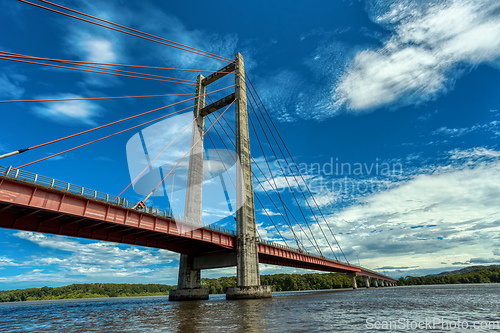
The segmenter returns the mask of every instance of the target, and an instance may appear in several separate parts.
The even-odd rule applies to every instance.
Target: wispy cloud
[[[281,216],[282,214],[278,212],[276,212],[270,209],[268,209],[264,208],[260,210],[260,214],[264,215],[275,216]]]
[[[99,117],[102,110],[100,106],[90,101],[69,101],[47,102],[43,102],[42,106],[36,106],[32,108],[36,115],[45,118],[47,118],[53,121],[70,124],[81,123],[91,125],[95,125],[95,118]],[[71,94],[57,94],[59,95],[45,96],[39,98],[45,99],[82,98],[82,96]]]
[[[378,0],[373,8],[387,8],[375,13],[375,21],[393,32],[392,36],[379,49],[368,49],[358,53],[340,78],[333,92],[333,98],[337,107],[344,106],[353,112],[361,112],[382,106],[398,103],[398,105],[414,104],[433,99],[437,96],[446,92],[463,72],[463,65],[471,66],[498,60],[500,56],[500,41],[497,37],[500,33],[499,4],[495,1],[453,0],[436,2],[432,1],[419,2],[407,1],[392,1],[389,5]]]
[[[391,189],[373,194],[363,198],[359,202],[329,217],[330,222],[340,236],[343,249],[352,258],[354,254],[364,257],[367,252],[371,258],[370,267],[385,266],[389,260],[395,266],[406,266],[410,257],[414,265],[429,268],[440,268],[443,261],[449,266],[455,262],[472,263],[476,257],[488,258],[488,262],[493,262],[490,258],[493,253],[492,244],[499,244],[495,236],[500,230],[500,214],[498,210],[500,191],[500,152],[479,147],[471,150],[450,152],[448,163],[429,169],[424,169],[409,179],[402,180]]]
[[[8,74],[4,72],[0,72],[0,97],[4,97],[16,99],[20,98],[24,94],[25,90],[21,85],[22,82],[26,81],[26,77],[18,74]]]
[[[13,259],[3,256],[1,257],[0,258],[0,267],[5,266],[19,266],[22,264],[16,263]]]
[[[500,152],[495,150],[482,147],[477,147],[473,148],[464,150],[456,149],[449,152],[451,160],[464,161],[468,161],[472,163],[477,163],[478,160],[490,160],[500,158]]]
[[[139,282],[136,278],[153,280],[157,278],[165,279],[174,277],[166,274],[167,265],[178,259],[178,254],[163,250],[145,249],[135,247],[104,242],[82,242],[75,239],[59,236],[50,236],[42,234],[21,231],[13,235],[19,238],[28,241],[48,250],[49,255],[41,258],[35,257],[31,260],[18,263],[9,258],[0,257],[0,265],[21,266],[35,269],[15,276],[6,277],[2,282],[12,282],[35,281],[45,283],[49,281],[55,282],[84,281],[113,281],[117,278]],[[52,252],[57,251],[62,253]]]
[[[118,57],[117,52],[116,54],[115,46],[111,40],[101,37],[95,37],[87,34],[83,34],[79,39],[76,45],[80,50],[83,54],[86,61],[95,62],[112,63],[117,61]]]
[[[470,133],[479,132],[488,132],[496,136],[500,136],[500,122],[495,120],[488,123],[482,124],[477,124],[470,127],[460,128],[455,128],[441,127],[436,130],[431,134],[436,135],[441,135],[448,136],[452,138],[459,137],[466,135]]]

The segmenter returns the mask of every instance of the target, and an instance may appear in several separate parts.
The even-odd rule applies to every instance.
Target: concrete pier
[[[370,288],[370,282],[368,277],[365,277],[365,284],[366,288]]]
[[[349,273],[348,275],[351,279],[352,287],[353,289],[357,289],[356,274],[354,273]]]
[[[230,300],[237,299],[251,299],[268,298],[272,297],[272,286],[262,286],[250,286],[244,287],[246,286],[228,288],[226,294],[226,299]]]
[[[175,290],[171,290],[169,296],[169,300],[172,301],[178,301],[199,300],[208,300],[209,298],[209,293],[208,289],[196,288],[188,289],[190,288],[185,288],[183,289]]]
[[[378,280],[376,279],[373,280],[374,286],[376,288],[380,287],[378,285]]]

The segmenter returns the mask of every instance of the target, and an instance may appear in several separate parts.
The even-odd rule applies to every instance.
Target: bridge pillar
[[[373,280],[374,286],[376,288],[380,287],[378,285],[378,280],[376,279]]]
[[[370,284],[369,277],[365,277],[365,284],[366,288],[370,288]]]
[[[239,299],[262,298],[272,297],[272,286],[260,286],[259,262],[257,244],[254,199],[249,136],[246,87],[245,78],[244,62],[241,54],[237,53],[235,57],[235,96],[236,118],[236,152],[240,162],[236,173],[237,177],[236,181],[237,185],[237,207],[239,207],[236,213],[237,231],[237,287],[227,288],[226,299]]]
[[[200,75],[197,77],[196,96],[194,110],[194,116],[196,120],[193,124],[192,137],[191,146],[200,140],[190,152],[188,175],[186,190],[186,199],[184,217],[187,221],[193,221],[201,226],[202,208],[203,161],[203,143],[204,117],[200,115],[200,111],[205,105],[205,87],[202,83],[204,76]],[[177,291],[170,291],[169,300],[173,301],[186,300],[203,300],[209,298],[209,290],[201,288],[201,269],[194,269],[194,257],[185,254],[181,254],[180,259]]]
[[[348,275],[351,279],[352,287],[353,289],[357,289],[356,274],[357,273],[348,273]]]

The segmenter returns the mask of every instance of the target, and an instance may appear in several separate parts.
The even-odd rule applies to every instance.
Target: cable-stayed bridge
[[[194,86],[195,95],[177,102],[76,133],[5,154],[1,158],[9,158],[106,128],[186,103],[195,104],[140,124],[102,136],[57,153],[21,165],[0,168],[0,227],[116,242],[170,250],[181,254],[179,272],[178,289],[169,296],[171,300],[208,299],[208,290],[200,288],[201,269],[237,266],[237,287],[228,289],[227,298],[259,298],[272,296],[270,286],[260,286],[259,263],[302,268],[321,271],[346,273],[351,276],[353,287],[357,289],[355,276],[365,277],[366,287],[370,286],[369,279],[384,286],[395,285],[396,280],[368,269],[350,264],[336,238],[329,221],[324,215],[305,179],[298,168],[284,140],[245,70],[243,57],[238,52],[234,59],[224,57],[143,32],[43,0],[39,1],[43,4],[19,0],[30,5],[118,32],[144,39],[222,62],[227,64],[217,71],[120,64],[98,63],[47,58],[0,51],[0,59],[103,75],[108,75]],[[152,159],[148,156],[148,165],[116,196],[95,191],[26,171],[26,167],[109,138],[187,112],[193,113],[192,120]],[[207,168],[205,147],[210,143],[216,152],[215,164],[208,163],[210,175],[216,165],[231,211],[231,205],[224,179],[229,180],[235,192],[236,232],[203,222],[203,188]],[[161,210],[150,205],[151,198],[165,188],[165,180],[184,166],[186,170],[184,216],[177,216],[171,211]],[[181,157],[160,167],[158,181],[150,184],[150,192],[136,204],[130,202],[125,198],[139,181],[152,174],[155,161],[160,161],[169,154],[169,148],[184,132],[191,130],[191,142]],[[2,103],[50,102],[86,100],[169,97],[183,98],[194,94],[164,94],[155,95],[0,101]],[[268,242],[260,236],[256,224],[254,199],[262,208],[279,237]],[[147,69],[198,72],[197,81],[141,72]],[[259,150],[251,150],[262,156],[264,168],[252,157],[250,146],[251,133],[256,140]],[[208,92],[210,85],[229,79],[235,83]],[[291,195],[291,205],[280,190],[279,181],[284,182]],[[234,109],[234,129],[223,114]],[[277,211],[280,221],[269,213],[269,206]],[[217,99],[217,93],[223,93],[229,89],[235,91]],[[272,170],[269,161],[273,158],[279,170]],[[262,190],[254,193],[254,180]],[[234,146],[235,154],[230,153],[229,143]],[[270,159],[266,154],[266,148],[273,153]],[[326,256],[326,252],[331,252],[331,258]]]

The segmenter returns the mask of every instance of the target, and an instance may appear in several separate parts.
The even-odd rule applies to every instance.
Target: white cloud
[[[341,232],[341,245],[351,259],[354,254],[366,259],[364,264],[370,267],[387,266],[387,261],[396,266],[407,266],[408,261],[414,266],[438,269],[443,261],[451,266],[453,262],[469,262],[478,257],[489,258],[498,242],[496,236],[500,230],[500,213],[498,209],[500,202],[500,152],[481,148],[464,151],[454,151],[450,153],[450,164],[435,168],[415,176],[411,179],[402,181],[394,188],[365,197],[357,204],[349,207],[328,218],[336,232]]]
[[[359,52],[339,80],[333,92],[335,107],[344,105],[353,112],[361,112],[374,108],[395,103],[410,104],[430,100],[447,91],[461,73],[459,66],[465,64],[470,66],[500,60],[500,41],[497,37],[500,33],[500,25],[498,5],[497,1],[450,0],[437,2],[396,1],[391,4],[387,12],[379,13],[375,20],[393,31],[393,35],[378,49],[369,49]]]
[[[500,123],[499,121],[493,121],[483,124],[477,124],[470,127],[460,128],[455,128],[441,127],[436,130],[431,134],[436,135],[443,135],[448,136],[453,138],[456,137],[460,137],[467,134],[477,132],[479,131],[484,132],[489,132],[496,136],[500,136],[500,131],[499,127]]]
[[[142,31],[145,31],[188,46],[226,57],[231,59],[236,52],[236,46],[239,38],[234,34],[227,34],[221,35],[191,28],[177,17],[157,8],[149,6],[141,8],[143,17],[148,17],[148,20],[141,20],[137,23]],[[193,53],[159,44],[150,44],[155,45],[159,54],[160,54],[167,65],[181,66],[185,68],[218,69],[226,65],[223,62]]]
[[[0,258],[0,267],[5,266],[18,266],[21,264],[14,262],[14,260],[13,259],[3,256],[1,257]]]
[[[84,59],[90,62],[94,62],[113,63],[117,61],[118,57],[116,53],[115,47],[112,41],[101,37],[96,37],[89,35],[85,34],[80,37],[80,39],[77,44],[77,45],[80,50],[84,55]]]
[[[15,99],[19,98],[24,94],[25,90],[20,84],[27,79],[23,76],[19,75],[8,75],[4,72],[0,72],[0,97],[5,97]]]
[[[273,210],[264,208],[260,210],[260,214],[264,215],[275,216],[281,216],[282,214],[278,212],[274,212]]]
[[[55,121],[65,123],[82,123],[90,125],[94,125],[95,123],[94,119],[102,114],[102,108],[98,105],[90,101],[82,100],[78,101],[67,101],[47,102],[43,102],[42,106],[37,106],[33,107],[33,111],[39,116]],[[42,99],[82,98],[82,96],[71,94],[60,94],[56,95],[39,97]]]
[[[479,159],[495,159],[500,157],[500,152],[495,150],[489,149],[482,147],[470,148],[472,149],[463,150],[457,149],[450,151],[450,159],[455,160],[466,160],[475,161]]]
[[[33,256],[33,260],[24,262],[22,266],[35,267],[40,271],[9,278],[14,282],[27,281],[47,281],[47,277],[57,276],[56,280],[49,280],[62,282],[75,281],[75,276],[85,275],[85,280],[101,281],[105,280],[112,281],[118,277],[125,278],[146,278],[152,280],[156,278],[163,280],[174,277],[166,274],[167,265],[178,259],[178,254],[163,250],[146,249],[125,245],[117,245],[113,243],[94,241],[90,243],[83,243],[75,239],[59,236],[50,236],[38,233],[20,231],[13,235],[33,243],[50,251],[57,250],[66,253],[42,257]],[[40,268],[52,265],[57,266],[58,272],[43,273]],[[14,264],[10,259],[0,260],[0,264],[4,262]],[[138,280],[129,280],[139,282]]]

